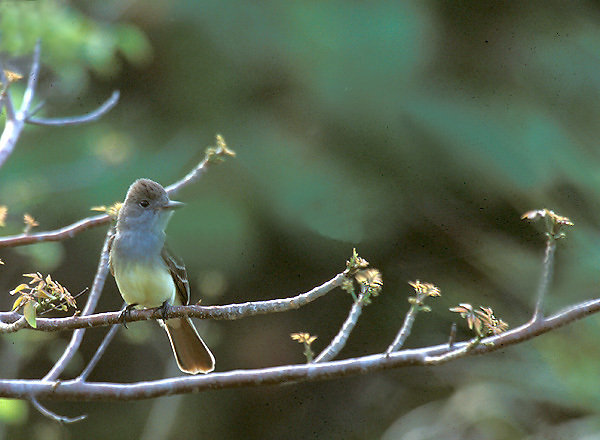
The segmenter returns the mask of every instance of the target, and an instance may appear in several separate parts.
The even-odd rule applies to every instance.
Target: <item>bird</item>
[[[190,289],[185,265],[167,249],[165,230],[173,211],[185,204],[170,199],[165,189],[158,183],[142,177],[131,184],[118,214],[114,233],[109,242],[109,268],[115,280],[122,297],[127,305],[123,312],[125,316],[131,308],[148,308],[163,307],[163,315],[170,305],[188,305],[190,301]],[[158,320],[166,331],[178,366],[181,371],[189,374],[208,373],[214,370],[215,366],[214,356],[203,340],[189,317]]]

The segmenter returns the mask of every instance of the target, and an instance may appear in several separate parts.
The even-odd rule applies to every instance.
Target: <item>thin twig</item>
[[[3,83],[2,98],[2,102],[7,110],[7,117],[4,129],[0,138],[0,167],[4,164],[13,151],[17,141],[26,123],[48,126],[65,126],[78,124],[95,121],[115,106],[119,98],[119,92],[115,91],[110,98],[97,109],[83,116],[50,119],[52,118],[36,118],[32,115],[40,108],[36,107],[34,112],[29,110],[33,102],[39,71],[40,49],[41,45],[38,39],[33,52],[33,57],[27,85],[20,110],[16,112],[8,87],[8,81],[0,62],[0,79]]]
[[[22,234],[0,238],[0,248],[5,247],[15,247],[49,241],[62,241],[69,238],[73,238],[77,234],[88,229],[106,224],[110,221],[110,217],[106,214],[102,214],[80,220],[72,224],[56,230],[31,234]],[[201,162],[182,179],[166,188],[167,192],[172,196],[183,187],[196,181],[205,173],[211,163],[212,163],[207,156]]]
[[[209,168],[210,162],[208,158],[204,158],[200,163],[181,180],[173,184],[166,187],[165,189],[169,196],[175,196],[178,191],[185,186],[201,178],[207,170]]]
[[[430,366],[440,365],[449,362],[466,356],[476,347],[481,343],[481,339],[477,337],[470,341],[465,345],[460,348],[438,355],[426,356],[424,360],[424,364]]]
[[[543,264],[543,268],[537,294],[536,304],[532,321],[538,321],[542,319],[544,314],[543,309],[544,302],[552,277],[553,271],[554,257],[556,249],[556,240],[550,233],[548,237]]]
[[[19,119],[26,119],[32,103],[39,74],[41,41],[38,39],[34,48],[32,62],[26,89],[24,94],[20,111]]]
[[[94,355],[80,375],[75,380],[86,381],[89,376],[99,361],[106,350],[119,329],[119,325],[113,325],[110,329],[104,338],[102,342],[96,351]]]
[[[7,118],[4,130],[0,139],[0,168],[12,153],[25,124],[25,117],[32,102],[39,70],[40,43],[39,39],[35,44],[31,69],[29,74],[27,86],[24,94],[20,112],[15,112],[14,105],[8,89],[3,92],[5,105],[7,111]],[[8,80],[1,65],[0,66],[0,74],[4,87],[8,87]]]
[[[23,126],[22,122],[18,121],[11,95],[9,90],[7,89],[2,91],[2,101],[6,109],[7,115],[4,129],[0,138],[0,168],[7,159],[12,153]],[[1,64],[0,66],[0,77],[6,88],[8,86],[7,79]]]
[[[85,316],[93,313],[98,301],[108,273],[108,248],[109,240],[113,233],[113,229],[110,228],[104,243],[94,281],[86,304],[81,314]],[[44,381],[53,381],[57,380],[77,351],[83,338],[85,332],[85,328],[75,330],[67,347],[60,358],[48,373],[43,378]]]
[[[283,312],[296,309],[309,303],[321,297],[332,290],[341,285],[346,275],[342,272],[330,280],[306,292],[293,297],[272,300],[248,302],[221,306],[171,306],[164,316],[161,308],[136,310],[132,309],[126,318],[127,323],[152,319],[173,318],[186,316],[204,319],[210,318],[214,319],[233,320],[263,314]],[[36,330],[48,332],[98,327],[118,324],[122,323],[121,311],[88,315],[84,309],[83,316],[78,316],[63,318],[36,318]],[[0,321],[9,324],[21,318],[21,314],[14,312],[1,312]]]
[[[45,407],[40,404],[35,397],[31,397],[30,400],[34,407],[41,413],[45,416],[60,423],[68,424],[77,422],[85,419],[88,415],[82,415],[72,418],[67,418],[69,417],[59,415],[49,410]]]
[[[357,300],[354,303],[343,325],[338,333],[327,347],[314,359],[313,363],[327,362],[336,357],[345,345],[361,314],[364,304],[365,293],[361,293]]]
[[[39,101],[33,108],[29,110],[28,115],[28,117],[31,117],[38,113],[41,109],[45,107],[46,103],[45,101]]]
[[[0,92],[0,96],[2,104],[6,107],[7,115],[6,117],[7,121],[14,121],[16,118],[16,113],[11,95],[9,89],[10,83],[7,77],[2,63],[0,58],[0,80],[2,83],[2,89]]]
[[[457,326],[455,322],[453,322],[451,326],[451,328],[448,340],[448,345],[449,349],[452,349],[454,344],[456,340]]]
[[[72,238],[80,232],[109,223],[110,217],[106,214],[102,214],[80,220],[72,224],[56,230],[31,234],[22,234],[0,238],[0,248],[5,247],[14,247],[27,245],[49,241],[62,241],[66,239]]]
[[[182,188],[198,180],[202,177],[212,163],[213,164],[218,163],[225,156],[235,156],[235,153],[228,149],[222,136],[218,134],[216,136],[216,146],[206,150],[205,158],[192,170],[183,178],[177,182],[165,188],[169,196],[174,196]]]
[[[394,340],[386,350],[386,354],[389,354],[400,349],[403,345],[405,341],[410,334],[413,325],[418,311],[418,305],[412,304],[410,308],[405,317],[403,324],[401,328],[397,334]]]
[[[52,118],[38,118],[31,116],[33,115],[25,117],[25,122],[33,125],[46,126],[66,126],[77,125],[92,122],[97,120],[107,113],[109,111],[118,103],[120,95],[119,91],[115,89],[109,99],[108,99],[96,109],[86,114],[72,117]]]

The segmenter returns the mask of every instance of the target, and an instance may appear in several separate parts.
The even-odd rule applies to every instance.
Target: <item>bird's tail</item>
[[[203,341],[189,317],[170,319],[165,321],[163,326],[167,332],[177,363],[181,371],[189,374],[208,373],[214,370],[215,364],[214,357],[209,349]]]

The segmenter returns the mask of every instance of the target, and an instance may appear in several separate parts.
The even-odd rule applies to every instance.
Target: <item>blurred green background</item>
[[[171,247],[186,261],[195,300],[218,304],[292,296],[324,282],[342,270],[353,247],[383,273],[384,291],[363,315],[341,357],[382,352],[393,339],[408,309],[409,281],[418,279],[439,285],[443,298],[430,300],[434,312],[419,315],[406,347],[443,343],[456,316],[447,309],[461,302],[489,306],[514,328],[530,318],[545,245],[541,228],[518,219],[524,211],[548,207],[576,223],[559,247],[547,311],[597,296],[600,279],[600,149],[600,3],[589,1],[314,1],[280,2],[149,0],[57,2],[39,1],[0,2],[0,46],[6,66],[26,74],[34,41],[41,37],[43,66],[36,100],[47,102],[40,116],[77,115],[95,108],[116,89],[122,91],[119,105],[97,123],[69,128],[27,127],[9,161],[0,169],[0,204],[10,207],[3,236],[21,232],[23,213],[31,213],[46,231],[91,215],[89,208],[121,201],[131,181],[146,176],[167,185],[179,179],[202,159],[205,147],[221,132],[238,157],[210,170],[200,181],[177,194],[188,206],[173,217],[168,230]],[[68,416],[89,414],[84,422],[61,427],[21,402],[0,400],[0,434],[11,439],[160,439],[201,438],[224,439],[556,439],[597,438],[600,428],[599,318],[591,317],[537,339],[488,356],[466,359],[436,368],[409,368],[319,383],[219,391],[131,403],[46,402],[50,409]],[[298,311],[231,322],[201,322],[199,328],[216,355],[218,371],[303,363],[302,347],[288,337],[291,332],[306,331],[318,336],[314,349],[322,349],[336,333],[352,303],[340,289]],[[50,273],[74,294],[91,285],[106,229],[100,227],[63,242],[0,250],[0,309],[9,310],[13,299],[7,292],[23,281],[21,274],[36,271]],[[121,331],[90,379],[97,381],[141,381],[177,374],[166,338],[156,324],[142,323]],[[0,339],[0,377],[39,378],[53,365],[71,335],[22,332]],[[64,377],[74,377],[91,357],[105,330],[92,330]],[[112,277],[107,282],[99,310],[117,310],[122,304]],[[23,80],[11,88],[17,103],[24,87]],[[470,337],[460,321],[459,338]]]

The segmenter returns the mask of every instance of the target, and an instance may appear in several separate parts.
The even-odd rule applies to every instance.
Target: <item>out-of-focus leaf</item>
[[[24,423],[28,415],[28,405],[26,401],[14,399],[10,399],[0,398],[0,421],[6,424],[20,424]]]
[[[124,24],[116,30],[117,44],[125,57],[131,62],[137,64],[148,62],[152,54],[152,49],[147,37],[139,28],[129,25]]]
[[[75,81],[81,83],[87,67],[99,73],[112,74],[118,66],[116,53],[122,49],[130,62],[137,62],[147,59],[148,45],[141,31],[131,25],[99,23],[85,16],[80,12],[70,7],[67,3],[54,0],[39,0],[37,1],[12,1],[0,2],[0,49],[13,56],[28,55],[32,52],[35,43],[39,38],[42,43],[42,60],[51,66],[65,80],[65,84]],[[122,37],[131,38],[130,42],[124,42]]]
[[[62,262],[65,257],[64,247],[62,243],[58,242],[44,242],[21,248],[17,250],[18,253],[31,259],[33,267],[44,272],[51,272]]]

